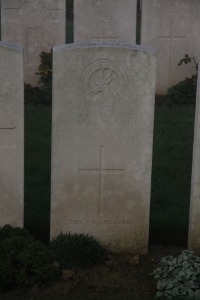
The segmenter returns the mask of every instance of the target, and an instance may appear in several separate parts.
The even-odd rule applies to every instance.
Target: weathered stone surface
[[[137,0],[76,0],[74,2],[74,41],[77,42],[94,41],[101,42],[105,41],[131,43],[135,43],[136,39],[136,22]]]
[[[198,85],[196,103],[195,127],[194,139],[193,154],[192,180],[191,185],[191,190],[190,209],[189,226],[188,245],[191,250],[193,250],[200,255],[200,72],[199,70],[198,79]]]
[[[178,66],[178,62],[187,54],[191,57],[198,58],[200,46],[199,30],[200,26],[200,1],[194,0],[189,1],[187,0],[151,0],[153,1],[146,0],[142,0],[142,18],[141,41],[141,45],[152,47],[157,50],[157,85],[156,90],[157,94],[165,94],[168,88],[182,80],[183,80],[187,77],[191,77],[195,72],[194,63],[186,65]]]
[[[35,85],[38,81],[38,76],[34,73],[38,71],[38,66],[40,62],[40,56],[41,51],[49,52],[53,46],[65,43],[65,0],[2,0],[1,3],[2,36],[2,40],[17,43],[23,45],[25,52],[24,60],[25,68],[25,82]]]
[[[86,44],[77,44],[54,48],[53,109],[52,188],[51,221],[51,239],[61,232],[84,233],[92,235],[108,248],[117,252],[129,251],[137,253],[146,253],[148,242],[150,190],[151,174],[155,81],[155,56],[141,47],[136,47],[112,43],[91,43]]]
[[[1,67],[0,72],[0,227],[6,224],[9,224],[13,226],[23,226],[23,208],[24,162],[24,109],[23,105],[24,101],[23,88],[23,48],[8,43],[0,42],[0,63]]]

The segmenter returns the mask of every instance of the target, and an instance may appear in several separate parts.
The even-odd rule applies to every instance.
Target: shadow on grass
[[[151,199],[150,234],[150,244],[175,245],[180,245],[185,246],[187,243],[187,239],[189,216],[190,187],[191,181],[192,158],[193,142],[195,105],[185,106],[175,106],[171,107],[163,104],[156,106],[155,111],[154,141],[153,154],[152,180]]]
[[[174,106],[170,108],[161,102],[160,106],[156,104],[155,113],[153,158],[152,178],[151,201],[150,232],[150,244],[175,245],[186,245],[187,239],[189,208],[192,155],[193,141],[194,119],[195,106]],[[50,212],[50,183],[51,161],[51,107],[43,105],[26,105],[25,120],[25,223],[25,227],[29,229],[34,236],[46,242],[49,240]]]
[[[45,242],[49,242],[50,213],[50,189],[51,157],[51,106],[43,105],[26,105],[25,108],[25,212],[24,216],[25,226],[35,237]]]

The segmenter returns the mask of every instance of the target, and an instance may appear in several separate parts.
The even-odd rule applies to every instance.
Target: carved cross
[[[99,165],[99,167],[97,168],[85,168],[87,169],[80,168],[79,171],[80,173],[89,174],[97,174],[98,176],[98,195],[99,193],[98,200],[98,215],[103,215],[102,212],[101,208],[102,198],[103,180],[103,175],[106,174],[110,174],[119,175],[123,173],[124,169],[122,168],[105,168],[104,163],[104,154],[105,146],[101,145],[103,146],[100,146]]]

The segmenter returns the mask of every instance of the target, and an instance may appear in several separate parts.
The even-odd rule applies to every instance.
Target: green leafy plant
[[[25,90],[24,88],[25,96],[25,103],[27,104],[31,103],[36,104],[42,103],[43,104],[51,104],[52,102],[52,50],[49,52],[41,52],[40,57],[40,64],[38,68],[38,72],[36,73],[39,77],[38,86],[33,86],[29,84],[25,84]]]
[[[168,104],[178,104],[191,105],[195,104],[196,98],[197,78],[194,74],[191,78],[187,78],[183,81],[182,81],[168,89],[168,91],[166,97]]]
[[[193,58],[192,58],[188,56],[190,55],[186,54],[185,54],[184,58],[183,58],[179,61],[178,66],[180,66],[184,63],[187,64],[192,62],[193,60],[193,64],[194,62],[196,73],[198,70],[198,64],[193,56]]]
[[[44,244],[38,241],[33,241],[32,243],[26,244],[28,245],[21,250],[18,256],[19,268],[16,279],[17,286],[22,287],[28,287],[33,286],[37,284],[41,285],[54,280],[57,274],[59,274],[59,270],[53,266],[52,256],[50,252]]]
[[[179,256],[175,258],[171,256],[169,256],[162,258],[158,266],[151,275],[153,275],[157,282],[156,287],[157,285],[157,290],[156,297],[164,297],[170,299],[175,298],[192,297],[196,297],[200,296],[200,257],[196,256],[193,251],[184,250]]]
[[[52,101],[52,48],[50,52],[46,52],[42,51],[42,52],[40,55],[40,62],[41,60],[38,70],[39,71],[35,74],[39,75],[39,87],[43,94],[43,103],[48,104],[50,104]]]
[[[107,257],[106,250],[100,246],[98,242],[92,237],[87,235],[81,234],[70,234],[72,233],[64,234],[62,233],[50,242],[50,248],[54,254],[54,259],[60,264],[61,268],[65,269],[84,268],[88,268],[94,265],[100,264],[105,261]]]
[[[25,84],[24,87],[24,91],[25,103],[28,104],[35,104],[44,103],[43,99],[44,95],[43,91],[38,86],[34,86],[34,87],[29,84]]]
[[[178,104],[183,104],[188,105],[195,104],[196,99],[197,79],[197,75],[198,65],[195,59],[196,58],[190,58],[188,54],[185,54],[185,57],[180,60],[178,64],[180,66],[183,64],[188,64],[193,62],[194,64],[195,70],[195,74],[188,78],[174,85],[170,88],[168,90],[166,96],[167,101],[169,105]]]
[[[4,226],[1,228],[0,226],[0,242],[6,238],[12,238],[16,236],[20,236],[28,238],[32,238],[32,237],[29,232],[29,231],[23,228],[17,227],[12,227],[12,226],[8,224]]]
[[[40,242],[35,240],[25,229],[17,228],[13,228],[7,224],[5,227],[1,228],[0,233],[1,240],[0,241],[0,290],[6,290],[16,288],[30,287],[36,284],[40,285],[53,280],[58,274],[58,270],[53,264],[52,256],[48,248],[44,244]]]

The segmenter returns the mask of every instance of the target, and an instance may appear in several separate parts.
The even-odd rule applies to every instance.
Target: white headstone
[[[105,41],[131,43],[136,43],[136,23],[137,1],[135,0],[74,0],[74,41],[77,42],[94,41],[101,42]]]
[[[187,54],[192,58],[198,58],[200,46],[199,30],[200,26],[200,1],[194,0],[189,1],[187,0],[150,0],[142,0],[142,15],[141,38],[141,45],[148,46],[155,48],[157,51],[157,81],[156,94],[165,94],[168,88],[177,83],[194,74],[195,74],[195,69],[194,64],[191,64],[178,66],[178,62]]]
[[[24,97],[23,92],[24,88],[23,69],[23,50],[21,47],[7,43],[0,42],[0,124],[0,201],[0,226],[7,224],[14,226],[23,226],[23,210],[24,170]]]
[[[117,252],[127,251],[141,253],[146,253],[148,246],[149,218],[152,154],[155,82],[155,56],[144,48],[110,43],[84,44],[80,43],[54,48],[53,109],[52,174],[51,234],[51,239],[61,232],[82,233],[93,235],[97,239],[106,247]]]
[[[53,46],[65,43],[65,26],[66,21],[65,10],[65,0],[2,0],[1,3],[2,40],[17,43],[23,45],[25,49],[24,64],[25,62],[25,82],[35,85],[38,83],[38,76],[34,73],[37,72],[40,61],[40,55],[42,51],[49,52]]]
[[[189,226],[188,245],[191,250],[193,250],[199,254],[200,254],[200,69],[199,71],[198,78],[198,82],[196,102],[195,126],[194,140],[193,153],[193,162],[192,175],[191,188],[190,211]]]

